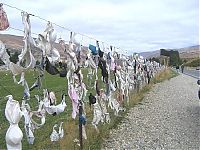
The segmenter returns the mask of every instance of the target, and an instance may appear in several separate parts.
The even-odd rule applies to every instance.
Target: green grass
[[[74,144],[73,140],[79,136],[78,127],[78,116],[74,121],[71,117],[72,108],[71,105],[71,101],[67,95],[66,101],[67,105],[66,110],[62,113],[56,116],[47,115],[45,125],[39,129],[36,129],[34,133],[35,137],[35,141],[33,145],[29,145],[26,138],[25,134],[22,141],[22,149],[25,150],[36,149],[34,150],[43,149],[59,149],[68,150],[76,149],[80,148]],[[5,117],[4,112],[7,100],[4,98],[11,93],[16,101],[17,100],[21,103],[23,91],[23,87],[14,83],[10,72],[6,71],[0,71],[0,113],[1,111],[0,120],[0,149],[6,149],[5,135],[9,125],[8,121]],[[124,116],[128,112],[121,112],[119,117],[114,116],[113,111],[109,109],[111,120],[110,124],[100,125],[98,127],[100,132],[99,135],[91,124],[93,116],[92,110],[90,110],[88,105],[86,106],[87,112],[87,118],[86,131],[88,139],[83,141],[84,149],[88,150],[89,149],[93,150],[100,149],[104,139],[108,138],[110,129],[115,128],[121,121]],[[123,104],[127,110],[137,104],[143,99],[145,95],[151,88],[155,83],[160,82],[166,79],[169,79],[177,74],[171,70],[165,70],[165,71],[156,76],[156,78],[148,85],[144,87],[136,95],[136,91],[133,91],[134,94],[130,95],[130,104],[128,105],[125,103]],[[61,78],[57,76],[53,76],[45,73],[45,78],[43,81],[43,88],[47,88],[51,91],[55,91],[57,99],[58,104],[61,100],[61,96],[63,93],[67,93],[67,83],[66,78]],[[62,139],[57,142],[50,142],[50,135],[52,131],[52,128],[55,123],[59,123],[63,121],[64,130],[65,134],[63,139]],[[25,76],[29,85],[33,84],[38,74],[36,71],[27,71]],[[37,110],[37,102],[35,98],[31,98],[30,103],[32,110]],[[35,89],[31,92],[31,97],[38,93],[42,96],[42,89],[39,90]],[[83,70],[85,85],[90,85],[86,76],[87,70]],[[20,121],[19,125],[23,133],[25,133],[23,126],[24,122],[23,116]],[[87,93],[91,92],[94,93],[96,89],[90,89]],[[100,88],[104,88],[104,84],[100,81]],[[94,83],[94,79],[90,82]]]
[[[5,141],[5,137],[4,139],[8,126],[9,128],[9,124],[5,117],[4,112],[4,111],[6,104],[6,100],[4,97],[7,95],[12,94],[15,100],[19,100],[20,104],[23,96],[23,87],[14,83],[11,74],[8,72],[0,72],[1,79],[0,80],[0,98],[1,96],[0,105],[1,114],[0,121],[1,122],[0,129],[1,127],[0,134],[0,149],[4,149],[6,148]],[[50,135],[52,131],[53,124],[58,123],[56,122],[66,121],[67,116],[66,112],[63,113],[57,116],[53,116],[47,115],[46,120],[45,126],[44,126],[37,130],[35,130],[35,141],[33,145],[29,145],[27,142],[25,134],[22,142],[23,144],[23,149],[37,149],[46,148],[50,145],[50,148],[55,149],[59,148],[59,144],[51,144],[49,138]],[[45,79],[43,83],[43,88],[45,88],[50,87],[47,89],[51,90],[56,91],[56,94],[58,103],[60,102],[62,93],[66,93],[66,83],[67,85],[65,78],[60,78],[56,76],[52,76],[46,73],[45,78]],[[37,77],[37,72],[33,71],[27,71],[25,75],[27,81],[30,85],[35,82],[35,77]],[[31,98],[30,101],[30,105],[33,110],[37,110],[37,101],[35,98]],[[34,89],[31,93],[31,97],[35,95],[36,94],[42,95],[42,89],[40,90]],[[20,121],[19,125],[23,132],[24,134],[24,130],[23,126],[24,122],[23,116]],[[70,110],[70,103],[68,98],[67,102],[68,106],[67,108],[69,113]],[[64,89],[65,91],[62,90]]]
[[[156,75],[151,81],[151,83],[143,87],[139,92],[135,91],[132,91],[132,93],[130,96],[130,100],[129,105],[126,103],[123,104],[126,109],[126,111],[124,112],[120,112],[120,116],[118,117],[117,117],[112,114],[112,118],[111,123],[105,126],[101,126],[99,127],[101,132],[97,135],[95,136],[95,140],[94,138],[90,143],[89,141],[90,145],[91,146],[86,145],[85,149],[89,149],[89,148],[93,150],[94,149],[101,149],[102,143],[105,141],[103,140],[109,137],[110,128],[111,129],[116,128],[121,122],[125,116],[128,112],[128,110],[138,104],[142,104],[140,102],[142,101],[145,96],[151,89],[154,85],[154,84],[165,81],[165,80],[169,80],[174,77],[178,75],[176,72],[170,69],[165,69],[165,70]]]

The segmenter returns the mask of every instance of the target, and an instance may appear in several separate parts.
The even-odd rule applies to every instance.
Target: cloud
[[[198,1],[196,0],[161,0],[128,0],[124,1],[118,0],[103,0],[99,1],[95,0],[72,0],[74,1],[64,0],[53,1],[45,0],[21,0],[19,4],[14,0],[7,1],[3,0],[4,2],[45,18],[58,24],[66,27],[73,31],[91,36],[101,41],[105,41],[107,45],[116,45],[116,47],[121,47],[121,49],[126,49],[129,53],[143,51],[156,50],[162,48],[179,48],[198,44],[199,38],[198,39],[199,24],[198,20],[199,14]],[[20,12],[5,6],[4,8],[6,11],[12,26],[23,29],[23,25],[21,22]],[[31,17],[32,26],[33,32],[39,33],[43,31],[47,23],[37,18]],[[65,40],[69,39],[69,31],[66,31],[56,26],[56,31],[58,32],[58,36],[63,36]],[[82,39],[83,43],[95,43],[95,41],[79,35],[77,39]],[[7,31],[4,33],[15,33],[12,31]]]

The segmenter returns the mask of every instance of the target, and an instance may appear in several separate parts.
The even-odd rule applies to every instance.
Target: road
[[[189,75],[195,78],[200,79],[200,70],[190,69],[184,68],[184,72],[183,73],[187,75]]]
[[[102,149],[109,150],[118,150],[122,149],[131,150],[165,150],[163,149],[172,150],[199,150],[200,146],[200,138],[199,140],[200,132],[200,109],[199,100],[197,94],[198,87],[196,83],[196,79],[190,76],[184,74],[180,74],[180,75],[176,77],[162,83],[156,84],[154,88],[145,97],[143,101],[130,110],[126,117],[118,127],[117,129],[113,129],[110,133],[110,137],[105,142]]]

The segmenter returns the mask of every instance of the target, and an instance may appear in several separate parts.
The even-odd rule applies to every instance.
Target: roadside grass
[[[168,80],[178,75],[178,73],[174,70],[167,68],[169,69],[166,69],[162,72],[155,76],[155,77],[152,81],[154,84],[162,82],[165,80]]]
[[[85,150],[90,149],[92,150],[101,149],[102,147],[103,142],[109,137],[110,130],[116,128],[120,124],[123,119],[127,114],[129,109],[133,108],[135,105],[140,104],[142,103],[140,103],[148,92],[152,89],[153,86],[157,83],[164,82],[162,81],[168,80],[178,75],[179,74],[169,68],[165,69],[159,73],[151,80],[150,84],[143,86],[139,91],[139,92],[136,90],[131,92],[133,93],[130,96],[130,100],[129,104],[125,103],[123,104],[126,109],[126,111],[122,112],[120,112],[119,116],[113,116],[115,115],[111,114],[111,119],[112,117],[111,123],[106,125],[107,126],[99,126],[100,132],[99,134],[96,134],[96,138],[91,141],[89,141],[89,145],[83,145],[85,146],[84,148]],[[91,133],[94,134],[96,133]]]
[[[23,116],[20,121],[19,126],[23,132],[22,149],[27,150],[34,149],[32,150],[45,149],[54,150],[60,149],[65,150],[69,150],[80,149],[73,141],[76,137],[78,139],[79,132],[78,129],[78,115],[74,121],[71,117],[72,110],[71,101],[67,95],[66,100],[67,106],[65,111],[59,115],[53,116],[47,114],[46,119],[45,125],[40,128],[41,129],[36,129],[34,133],[35,137],[35,141],[33,145],[29,145],[27,141],[23,125],[24,121]],[[93,116],[93,112],[94,111],[90,110],[88,103],[86,106],[87,114],[87,122],[86,126],[87,140],[83,140],[83,146],[85,150],[92,150],[101,149],[102,143],[109,137],[110,129],[116,128],[117,126],[122,120],[127,113],[129,109],[133,107],[137,104],[143,99],[145,95],[153,86],[155,84],[171,78],[177,75],[177,73],[170,69],[166,69],[160,73],[152,80],[150,84],[143,87],[139,92],[133,91],[130,97],[130,101],[129,105],[125,103],[123,105],[126,109],[126,111],[120,112],[119,116],[115,116],[112,110],[108,109],[110,114],[111,120],[110,124],[101,125],[103,124],[101,122],[98,126],[99,132],[98,134],[91,124]],[[6,120],[4,112],[7,100],[4,97],[10,94],[13,94],[14,99],[18,100],[21,104],[23,89],[22,85],[18,85],[13,82],[12,75],[7,71],[1,71],[0,74],[0,130],[0,149],[6,149],[5,135],[9,125],[8,121]],[[43,88],[47,88],[51,91],[55,91],[57,99],[57,104],[59,104],[61,100],[61,96],[63,93],[67,94],[67,83],[66,78],[61,78],[57,76],[53,76],[45,73],[45,78],[43,83]],[[58,126],[61,121],[63,121],[64,133],[64,138],[56,142],[50,142],[50,135],[52,132],[53,125],[57,122]],[[36,71],[27,71],[26,74],[27,83],[31,85],[35,80],[38,74]],[[34,110],[37,110],[37,101],[33,97],[30,101],[31,108]],[[32,96],[39,93],[42,97],[42,89],[34,89],[31,93]],[[87,86],[90,84],[86,76],[87,71],[83,69],[84,78],[84,82]],[[94,93],[95,89],[91,87],[88,91],[88,95],[90,92]],[[104,86],[102,82],[100,82],[100,89]],[[94,78],[90,83],[94,83]],[[100,80],[100,73],[99,78]]]
[[[190,67],[196,67],[200,66],[200,58],[198,57],[199,58],[189,60],[189,61],[184,64],[185,66]]]

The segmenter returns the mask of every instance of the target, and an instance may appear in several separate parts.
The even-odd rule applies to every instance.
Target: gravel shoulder
[[[109,139],[107,139],[103,145],[102,149],[114,150],[123,149],[140,149],[138,150],[147,149],[158,149],[195,150],[200,150],[200,108],[199,101],[197,93],[198,89],[197,83],[197,79],[181,74],[180,75],[165,82],[156,84],[148,94],[147,94],[142,102],[130,110],[129,112],[117,129],[111,130]]]

